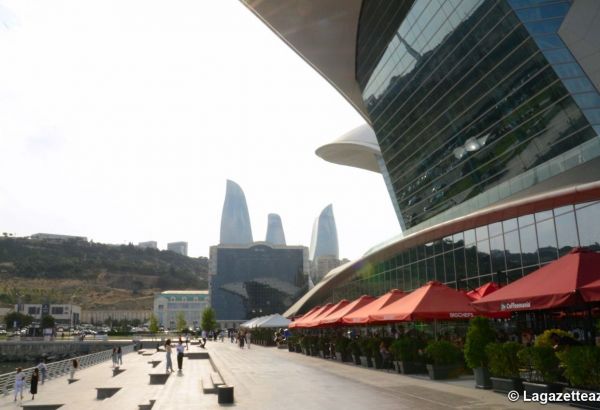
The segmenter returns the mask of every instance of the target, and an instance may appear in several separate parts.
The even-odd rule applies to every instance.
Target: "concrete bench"
[[[222,386],[218,386],[218,403],[221,404],[232,404],[234,401],[234,387],[229,385],[220,385]]]
[[[160,360],[151,360],[153,361],[148,361],[148,364],[152,364],[153,368],[157,367],[161,362]]]
[[[219,387],[217,386],[223,385],[225,384],[220,374],[216,372],[211,372],[210,377],[211,381],[213,385]]]
[[[157,400],[151,399],[153,400],[149,400],[149,404],[142,404],[138,405],[138,409],[141,410],[151,410],[153,406],[156,401]]]
[[[186,352],[188,353],[184,353],[184,357],[185,357],[191,360],[203,359],[207,359],[210,357],[209,356],[208,352]]]
[[[170,375],[170,373],[151,373],[150,375],[149,373],[150,379],[150,384],[153,385],[164,385]]]
[[[217,394],[218,392],[217,386],[213,383],[211,377],[208,375],[203,375],[201,378],[201,387],[204,394]]]
[[[23,404],[22,407],[23,409],[34,410],[54,410],[59,408],[63,406],[63,404]]]
[[[120,387],[104,387],[100,388],[96,388],[97,392],[97,397],[95,397],[99,400],[103,400],[111,397],[121,389]]]

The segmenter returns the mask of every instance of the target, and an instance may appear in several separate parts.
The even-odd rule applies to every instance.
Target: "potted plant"
[[[320,347],[319,343],[319,339],[321,339],[317,336],[311,336],[309,343],[309,345],[310,355],[315,356],[319,356]]]
[[[523,388],[522,381],[519,377],[519,367],[518,352],[523,348],[520,344],[513,342],[507,342],[503,343],[489,343],[485,349],[491,374],[492,388],[495,392],[507,393],[511,391],[523,392]]]
[[[556,383],[560,377],[559,360],[552,347],[544,346],[534,346],[521,349],[518,353],[518,357],[521,365],[528,369],[528,380],[523,381],[524,390],[530,393],[543,393],[560,392],[564,386]]]
[[[416,339],[408,336],[405,336],[394,341],[390,346],[390,352],[392,353],[395,363],[398,372],[404,374],[414,374],[425,373],[426,369],[421,356],[419,353],[419,344]]]
[[[350,361],[349,358],[351,355],[350,347],[351,341],[346,337],[341,336],[336,338],[334,346],[335,346],[335,353],[338,360],[344,362]]]
[[[361,365],[362,363],[361,358],[362,354],[360,346],[357,339],[355,339],[350,341],[349,347],[353,358],[356,365]],[[366,357],[365,359],[365,366],[366,364]]]
[[[594,393],[600,392],[600,348],[595,346],[573,346],[561,352],[557,353],[561,364],[564,368],[564,374],[571,387],[564,388],[565,393],[581,392]],[[590,409],[600,409],[600,402],[596,401],[589,401],[585,402],[581,401],[579,402],[572,402],[571,406]]]
[[[301,336],[300,342],[301,348],[303,353],[308,356],[310,355],[311,336],[306,335],[302,337]]]
[[[329,338],[325,336],[322,336],[318,338],[318,345],[319,355],[323,358],[329,358],[331,354],[330,349],[330,342]]]
[[[445,379],[458,376],[462,365],[462,351],[450,342],[441,340],[430,342],[425,349],[428,363],[426,366],[430,379],[434,380]]]
[[[357,340],[360,347],[361,354],[360,357],[361,365],[365,367],[373,367],[372,360],[372,353],[370,347],[370,338],[361,338]]]
[[[492,387],[488,368],[488,361],[485,353],[485,349],[488,344],[494,342],[495,338],[495,334],[490,325],[489,319],[481,317],[475,317],[470,321],[467,333],[464,351],[464,355],[467,366],[472,369],[475,377],[476,388],[489,389]]]

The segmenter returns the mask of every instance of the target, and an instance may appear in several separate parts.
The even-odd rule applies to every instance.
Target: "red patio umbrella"
[[[343,317],[342,323],[352,325],[365,324],[369,322],[369,315],[407,295],[402,291],[397,289],[393,289],[361,308]]]
[[[332,307],[335,306],[331,303],[328,303],[315,310],[309,315],[301,321],[298,322],[295,327],[298,328],[306,328],[305,324],[310,323],[310,321],[327,311]]]
[[[478,300],[485,296],[486,296],[496,291],[502,287],[499,284],[494,282],[489,282],[473,290],[466,292],[466,295],[472,300]]]
[[[302,316],[293,321],[288,327],[289,328],[293,328],[297,327],[297,325],[308,318],[314,313],[318,310],[323,306],[316,306],[310,310]]]
[[[331,308],[324,311],[320,314],[303,323],[302,327],[309,328],[318,327],[322,319],[329,317],[329,315],[334,314],[338,311],[343,308],[350,303],[348,300],[344,299],[336,303]]]
[[[325,318],[321,319],[319,323],[321,327],[322,326],[332,326],[340,324],[343,324],[343,320],[344,316],[349,315],[366,305],[372,302],[377,299],[375,297],[363,295],[357,299],[347,304],[344,308],[340,309],[334,313],[330,314]]]
[[[437,281],[431,281],[402,298],[380,310],[376,313],[370,315],[370,322],[390,322],[399,321],[464,319],[468,319],[476,315],[476,310],[470,305],[471,301],[464,293],[449,287]]]
[[[579,292],[583,289],[583,293],[593,298],[594,291],[585,289],[594,289],[591,284],[600,279],[600,254],[580,248],[576,248],[566,255],[485,297],[472,303],[477,309],[486,312],[502,312],[540,310],[572,306],[584,303],[585,299]]]
[[[587,284],[581,287],[579,291],[583,299],[587,302],[596,302],[600,301],[600,278]]]

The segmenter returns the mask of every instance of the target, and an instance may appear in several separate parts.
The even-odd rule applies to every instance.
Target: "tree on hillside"
[[[213,308],[209,307],[204,310],[202,316],[201,325],[202,329],[208,332],[208,331],[215,330],[217,327],[216,316],[215,311]]]
[[[33,320],[33,316],[23,314],[18,312],[11,312],[5,316],[5,322],[7,329],[11,329],[20,328],[27,326],[31,324]],[[16,322],[16,327],[14,326]]]
[[[47,329],[54,328],[55,324],[55,319],[53,316],[49,315],[46,315],[42,317],[41,321],[41,325],[42,329]]]
[[[149,320],[149,331],[152,333],[157,333],[159,329],[158,322],[158,321],[154,313],[152,313]]]
[[[184,313],[180,311],[180,312],[177,313],[176,321],[177,331],[180,332],[184,331],[187,327],[187,322],[186,322]]]

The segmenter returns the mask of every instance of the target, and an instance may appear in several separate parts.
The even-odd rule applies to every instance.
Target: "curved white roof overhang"
[[[368,124],[364,124],[343,135],[335,141],[320,147],[316,150],[316,155],[325,160],[337,164],[355,167],[375,172],[381,173],[377,158],[382,155],[374,132]]]
[[[362,0],[240,0],[290,47],[336,88],[365,119],[369,122],[355,74],[356,60],[356,44]]]

